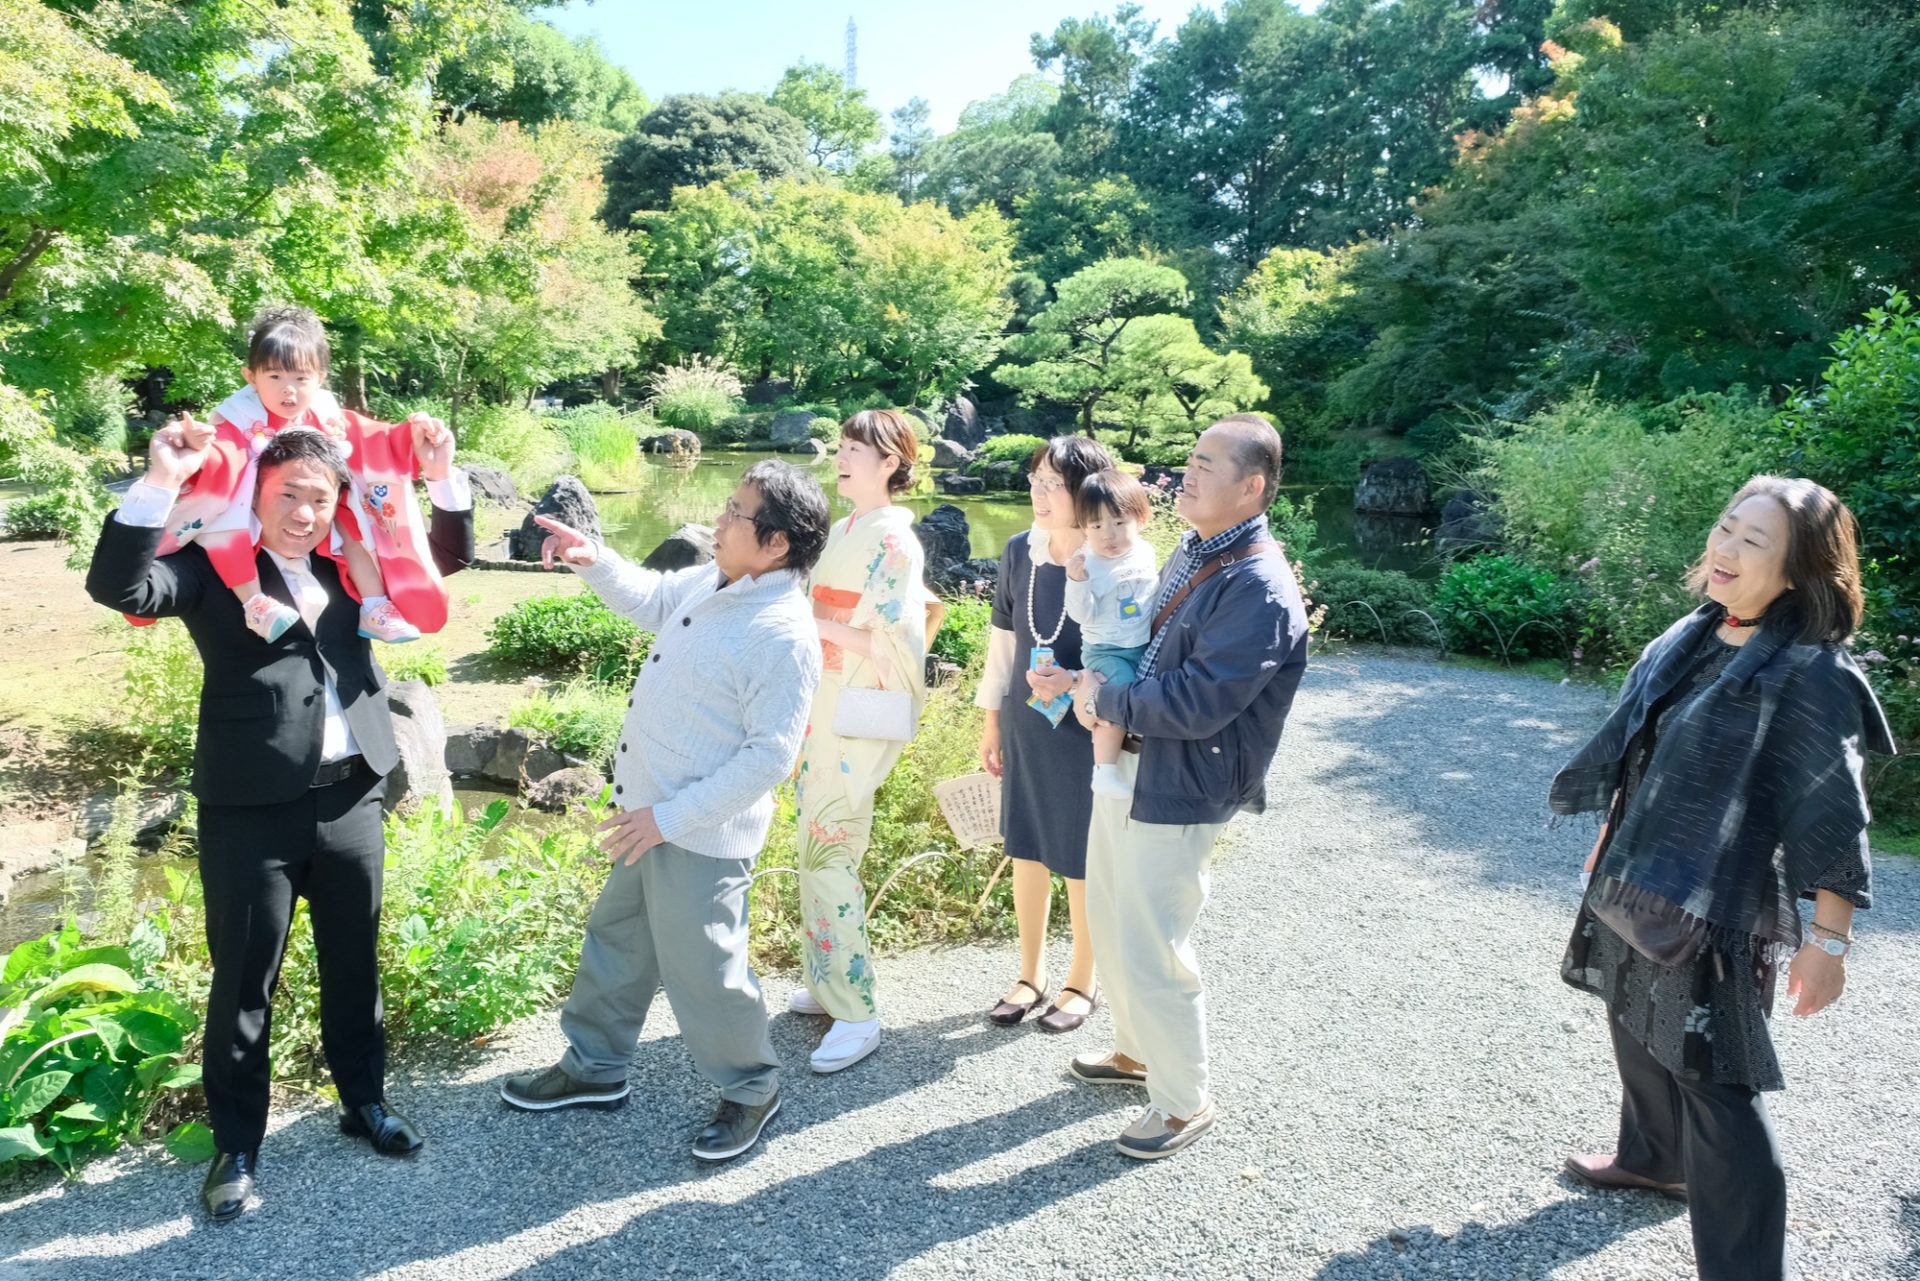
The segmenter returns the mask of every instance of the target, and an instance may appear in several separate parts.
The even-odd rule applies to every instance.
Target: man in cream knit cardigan
[[[633,691],[613,768],[615,815],[601,825],[613,869],[588,921],[579,970],[560,1019],[569,1047],[558,1065],[510,1079],[501,1088],[506,1103],[525,1110],[620,1106],[628,1097],[627,1069],[655,992],[663,986],[695,1065],[722,1096],[714,1121],[693,1140],[694,1156],[720,1162],[747,1151],[779,1107],[778,1070],[760,990],[748,962],[748,887],[773,811],[772,790],[793,768],[822,666],[821,647],[803,584],[826,542],[830,512],[817,482],[789,464],[770,460],[750,468],[717,521],[712,563],[664,575],[638,568],[556,521],[535,517],[549,532],[542,560],[571,566],[613,609],[656,635]]]

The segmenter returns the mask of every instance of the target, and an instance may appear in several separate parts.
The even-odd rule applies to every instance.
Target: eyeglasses
[[[1062,492],[1067,488],[1065,482],[1057,478],[1043,476],[1037,472],[1030,472],[1027,478],[1027,483],[1030,489],[1040,494],[1053,495]]]
[[[734,499],[730,497],[725,501],[722,513],[716,524],[728,524],[735,521],[746,520],[758,524],[759,520],[759,512],[748,513],[741,511],[738,507]]]

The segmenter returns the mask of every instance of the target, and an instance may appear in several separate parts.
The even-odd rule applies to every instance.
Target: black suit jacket
[[[365,638],[358,636],[359,607],[342,587],[333,561],[317,554],[312,559],[313,572],[330,597],[315,630],[299,621],[271,645],[246,628],[241,604],[197,544],[161,558],[157,553],[164,529],[127,526],[109,514],[85,582],[91,599],[122,613],[149,618],[173,616],[183,619],[206,668],[194,762],[193,792],[205,805],[275,805],[295,799],[311,785],[321,758],[325,714],[324,679],[330,673],[355,740],[370,766],[381,775],[394,768],[398,755],[382,673]],[[473,556],[472,513],[433,509],[428,533],[433,560],[443,575],[468,566]],[[292,605],[291,591],[269,554],[256,554],[262,591]]]

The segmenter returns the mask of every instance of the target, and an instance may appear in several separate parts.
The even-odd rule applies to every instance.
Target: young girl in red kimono
[[[350,466],[349,494],[337,509],[332,544],[319,549],[343,562],[351,594],[361,602],[360,635],[393,643],[408,642],[445,625],[448,598],[427,546],[424,525],[413,497],[415,431],[436,444],[445,427],[419,414],[400,425],[384,424],[342,408],[323,384],[330,364],[330,347],[318,318],[304,309],[286,308],[262,313],[249,337],[246,384],[214,409],[210,426],[184,419],[190,445],[213,439],[207,460],[176,501],[160,551],[164,554],[199,541],[221,578],[242,601],[248,627],[270,643],[301,618],[292,607],[262,591],[256,567],[252,508],[258,454],[276,433],[291,428],[321,429],[340,443]]]

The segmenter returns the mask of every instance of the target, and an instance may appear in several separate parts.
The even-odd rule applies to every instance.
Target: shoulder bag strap
[[[1192,591],[1216,573],[1230,565],[1262,555],[1280,554],[1280,544],[1271,540],[1261,540],[1237,548],[1217,553],[1201,566],[1197,572],[1160,608],[1153,619],[1151,631],[1156,634]]]

